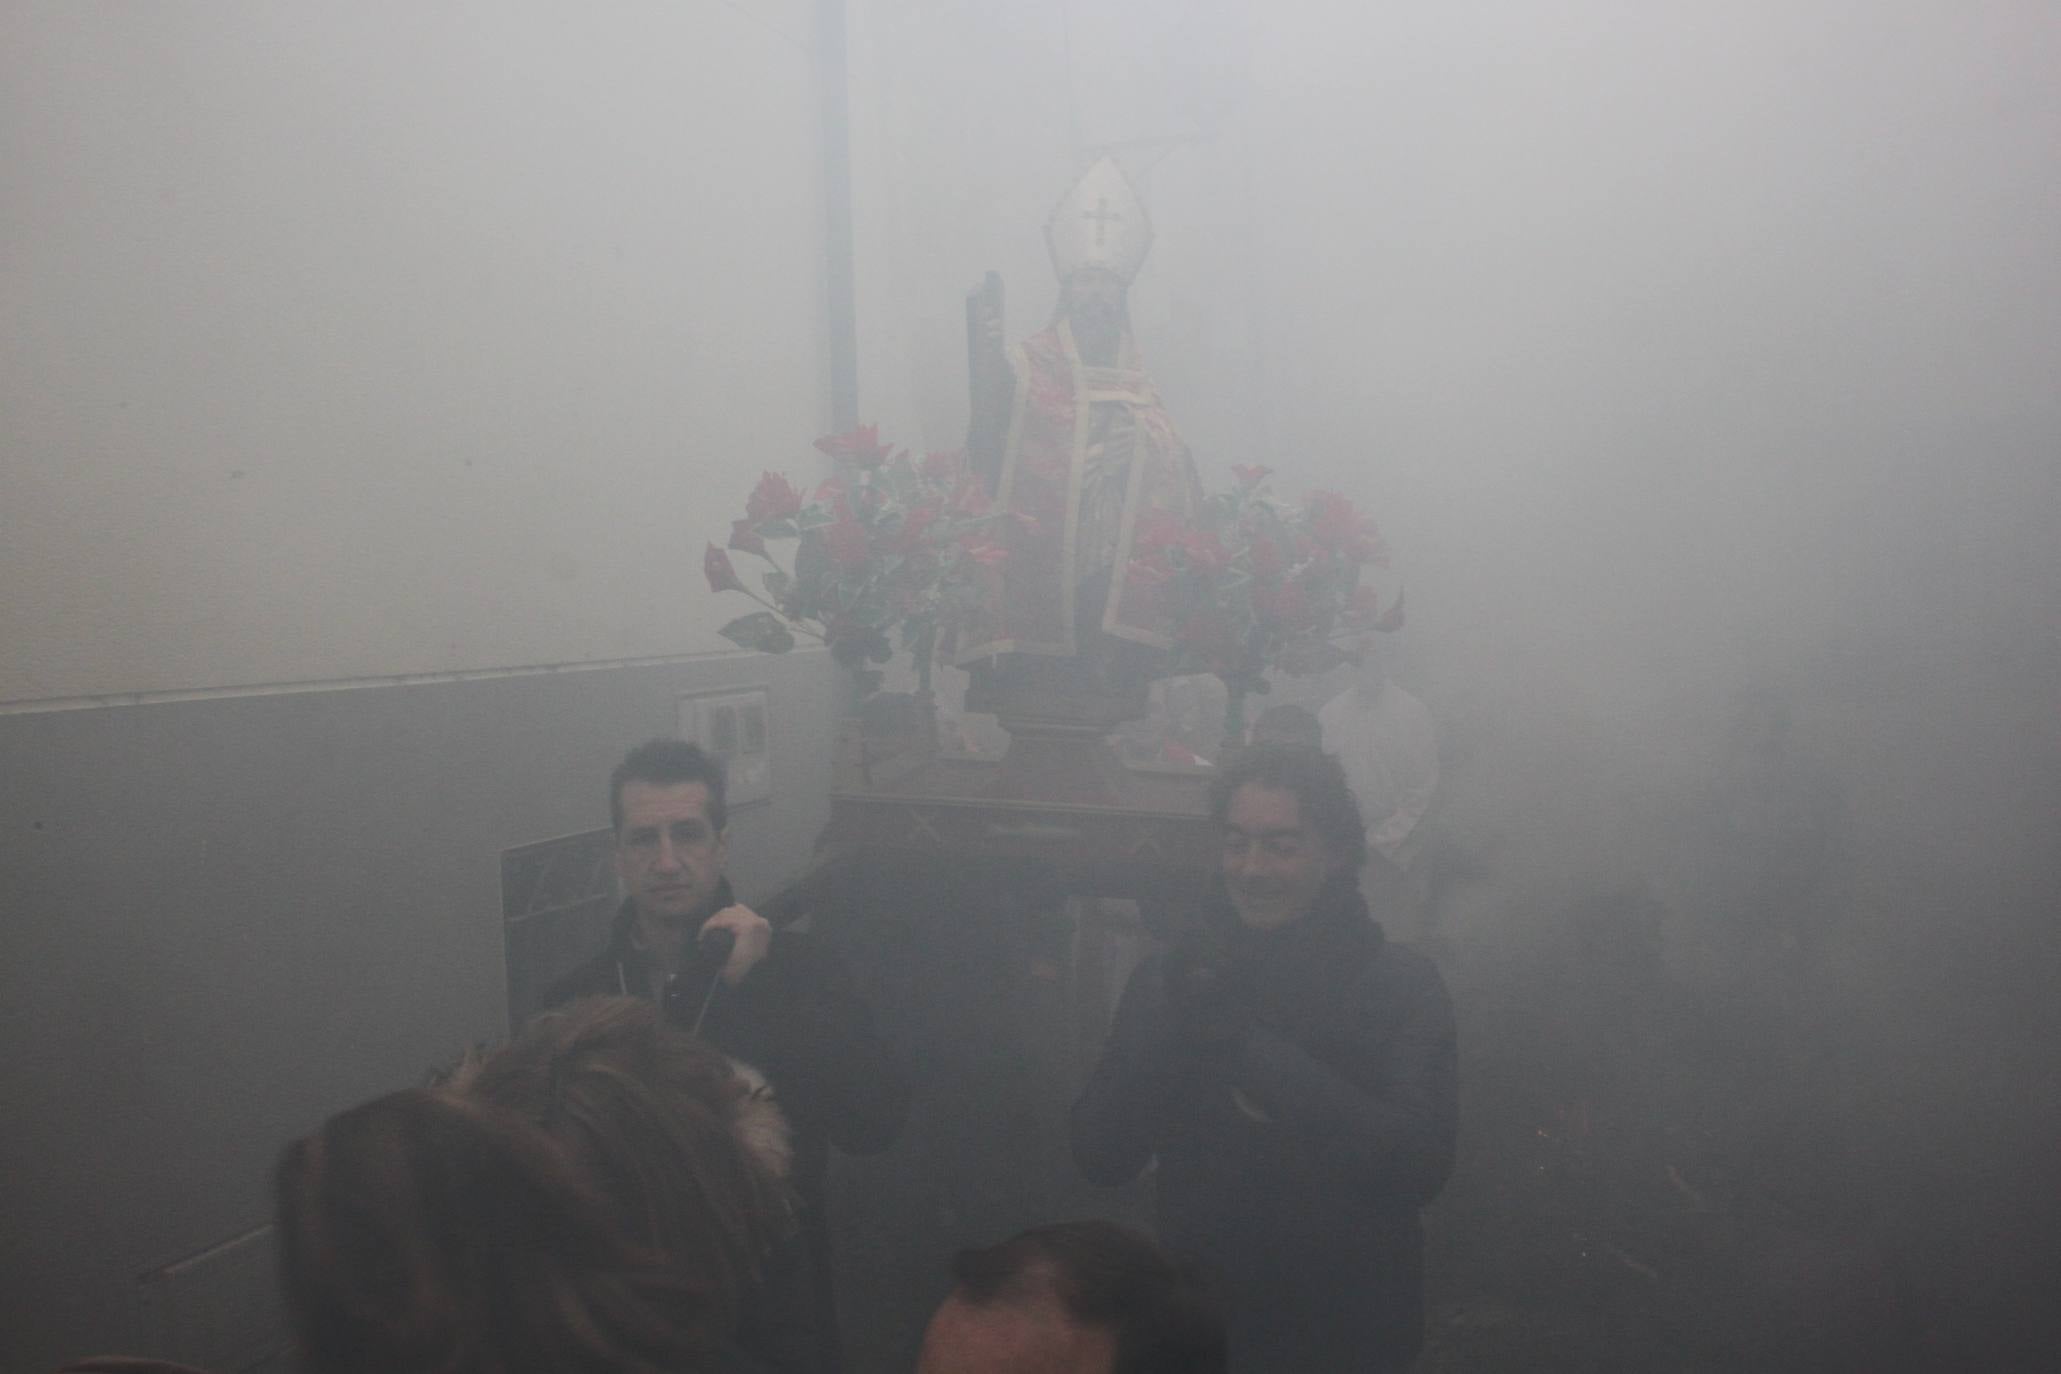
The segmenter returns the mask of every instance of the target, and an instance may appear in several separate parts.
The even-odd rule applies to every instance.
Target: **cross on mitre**
[[[1121,223],[1125,217],[1109,209],[1107,197],[1098,197],[1095,211],[1084,212],[1083,217],[1094,222],[1096,226],[1095,244],[1098,249],[1106,246],[1106,232],[1108,224],[1112,221]]]
[[[1090,166],[1055,208],[1046,225],[1046,240],[1055,271],[1062,281],[1080,269],[1092,267],[1110,271],[1126,282],[1136,276],[1154,237],[1145,206],[1119,165],[1106,155]]]

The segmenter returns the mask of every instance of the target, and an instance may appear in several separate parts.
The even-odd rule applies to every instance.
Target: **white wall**
[[[720,537],[762,466],[814,471],[809,443],[826,425],[819,136],[807,0],[681,3],[112,3],[9,5],[0,16],[0,520],[1,703],[637,658],[726,648],[711,631],[737,609],[703,593],[701,541]]]
[[[0,6],[0,1037],[10,1048],[0,1082],[0,1369],[32,1371],[112,1348],[237,1369],[280,1335],[265,1240],[267,1171],[285,1139],[506,1029],[501,851],[606,824],[605,776],[627,747],[674,728],[681,693],[759,684],[771,691],[774,799],[733,816],[732,871],[746,900],[762,900],[805,865],[826,815],[833,711],[826,655],[737,655],[713,630],[745,606],[707,593],[700,565],[764,466],[810,477],[828,412],[821,134],[809,3],[92,3]]]

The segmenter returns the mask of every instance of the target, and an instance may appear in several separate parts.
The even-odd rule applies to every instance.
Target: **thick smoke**
[[[1161,239],[1132,296],[1140,344],[1212,482],[1234,462],[1269,462],[1285,495],[1332,486],[1376,513],[1400,555],[1412,608],[1396,671],[1439,712],[1447,739],[1438,912],[1415,937],[1443,957],[1468,1021],[1471,1157],[1433,1226],[1450,1353],[1492,1359],[1498,1322],[1542,1337],[1538,1304],[1605,1295],[1631,1368],[1661,1331],[1705,1362],[1813,1363],[1835,1348],[1931,1364],[2018,1353],[2047,1266],[2033,1237],[2056,1221],[2047,1155],[2061,1125],[2054,1070],[2061,822],[2061,460],[2061,184],[2051,173],[2061,122],[2061,23],[2042,5],[1634,6],[1573,3],[1545,7],[1069,6],[1049,49],[1027,30],[981,34],[1051,75],[1078,145],[1113,144],[1145,180]],[[964,210],[912,260],[1007,266],[1019,325],[1047,300],[1031,235]],[[945,178],[1055,169],[910,125]],[[962,402],[920,381],[911,407],[947,440]],[[954,375],[950,339],[912,349],[918,375]],[[1316,704],[1339,683],[1285,682],[1276,697]]]

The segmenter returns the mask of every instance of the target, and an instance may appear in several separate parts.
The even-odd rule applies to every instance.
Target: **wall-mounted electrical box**
[[[765,687],[686,696],[679,698],[678,736],[695,741],[725,762],[727,774],[726,802],[732,808],[770,800],[769,693]]]

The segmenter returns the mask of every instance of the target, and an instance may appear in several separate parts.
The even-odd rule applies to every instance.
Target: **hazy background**
[[[1919,1267],[1942,1349],[1990,1349],[2046,1292],[2058,1185],[2061,768],[2061,11],[2046,3],[1363,4],[857,0],[846,6],[861,416],[916,447],[957,447],[965,424],[962,292],[991,267],[1006,277],[1012,338],[1041,325],[1054,299],[1039,226],[1073,173],[1100,147],[1134,170],[1160,234],[1131,298],[1143,353],[1212,486],[1237,462],[1268,462],[1283,493],[1337,487],[1379,518],[1410,581],[1398,672],[1447,725],[1450,825],[1479,862],[1431,932],[1464,998],[1498,999],[1596,894],[1648,894],[1667,985],[1781,1032],[1718,1058],[1817,1113],[1804,1153],[1866,1175],[1867,1209],[1845,1232]],[[669,727],[671,695],[762,670],[720,652],[697,564],[764,466],[813,476],[807,440],[828,425],[822,5],[794,4],[193,4],[7,4],[0,21],[0,734],[10,1030],[24,1044],[3,1226],[22,1368],[161,1331],[131,1309],[135,1275],[262,1223],[259,1172],[284,1134],[497,1028],[496,850],[595,824],[592,791],[622,745]],[[1838,890],[1814,911],[1816,952],[1771,993],[1762,966],[1715,950],[1700,882],[1727,862],[1696,818],[1741,746],[1729,730],[1744,700],[1782,702],[1796,761],[1842,800]],[[818,728],[776,741],[784,782],[757,840],[761,889],[803,858],[829,773]],[[594,671],[520,703],[407,682],[571,667]],[[367,1043],[361,987],[414,967]],[[137,1094],[85,1088],[111,1062],[149,1065]],[[220,693],[205,720],[131,694]],[[301,716],[253,692],[309,689]],[[446,786],[390,822],[392,795]],[[399,852],[413,880],[362,876]],[[371,689],[362,717],[324,692]]]
[[[1377,514],[1410,580],[1397,673],[1441,714],[1449,748],[1442,825],[1472,866],[1425,935],[1457,987],[1476,1085],[1461,1175],[1430,1227],[1457,1367],[1728,1367],[1849,1352],[1854,1367],[2037,1363],[2027,1324],[2054,1284],[2061,1125],[2061,844],[2061,176],[2061,12],[2046,4],[1139,4],[860,6],[855,23],[857,189],[867,410],[941,448],[961,433],[960,324],[946,291],[997,267],[1009,282],[1012,335],[1041,324],[1053,298],[1036,231],[1074,151],[1111,148],[1146,190],[1160,238],[1131,295],[1139,344],[1212,485],[1236,462],[1268,462],[1284,494],[1335,486]],[[1720,824],[1728,806],[1759,806],[1744,718],[1759,710],[1789,721],[1777,772],[1825,805],[1821,871],[1775,926],[1743,934],[1736,894],[1767,859]],[[1567,1271],[1599,1269],[1650,1293],[1643,1266],[1709,1306],[1668,1329],[1725,1328],[1703,1366],[1676,1345],[1610,1347],[1639,1305],[1583,1289],[1568,1306],[1613,1314],[1585,1336],[1512,1315]],[[1497,1219],[1637,1196],[1651,1182],[1658,1202],[1727,1216],[1727,1239],[1620,1230],[1624,1264],[1565,1224],[1559,1252]],[[1463,1338],[1470,1303],[1516,1333],[1509,1364]],[[1600,1188],[1491,1195],[1536,1156],[1538,1175]],[[1496,1275],[1488,1250],[1532,1256],[1528,1272]],[[1280,686],[1315,705],[1337,682]],[[1775,1346],[1723,1348],[1759,1324]]]

